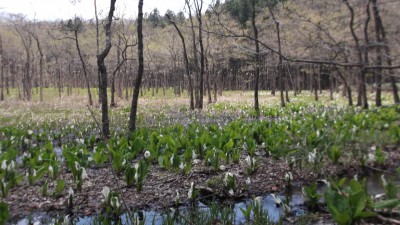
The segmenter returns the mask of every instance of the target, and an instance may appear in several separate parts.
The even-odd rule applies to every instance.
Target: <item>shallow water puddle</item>
[[[168,212],[164,211],[145,210],[134,213],[134,217],[144,222],[145,225],[161,225],[167,216]],[[308,213],[305,205],[305,201],[300,188],[295,188],[289,197],[289,205],[294,216],[299,217]],[[269,217],[271,221],[278,222],[284,213],[281,207],[277,207],[273,197],[269,194],[262,197],[261,204],[264,210],[268,212]],[[373,196],[384,193],[380,180],[382,173],[372,173],[368,175],[366,182],[368,193]],[[235,215],[234,222],[236,224],[243,224],[246,220],[241,210],[241,208],[245,209],[248,205],[252,203],[253,199],[247,199],[247,200],[236,202],[232,207]],[[30,218],[30,222],[35,225],[42,224],[50,224],[54,223],[55,219],[62,215],[57,215],[45,213],[35,213]],[[74,224],[78,225],[97,224],[100,222],[97,215],[92,216],[74,218]],[[198,202],[197,209],[201,212],[210,213],[210,208],[206,203]],[[189,213],[194,209],[186,206],[183,206],[178,209],[181,215]],[[124,224],[131,224],[127,214],[123,214],[120,218],[123,225]],[[16,225],[29,225],[29,218],[25,218],[18,221]],[[385,174],[386,180],[394,180],[398,185],[400,182],[399,177],[391,177]],[[323,196],[324,191],[326,190],[326,186],[322,185],[318,185],[318,192]],[[276,194],[276,197],[280,198],[283,202],[286,202],[286,196],[282,194]]]

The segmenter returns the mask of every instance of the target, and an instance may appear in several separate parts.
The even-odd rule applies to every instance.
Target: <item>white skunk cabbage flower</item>
[[[145,151],[144,156],[146,159],[150,157],[151,155],[152,154],[148,151]]]
[[[112,207],[117,210],[120,208],[120,203],[118,198],[117,197],[113,197],[111,200],[111,202],[110,202]]]
[[[223,182],[226,187],[228,185],[228,181],[230,177],[233,178],[234,178],[234,175],[232,173],[228,172],[225,174],[225,176]]]
[[[225,171],[226,170],[226,166],[222,165],[221,164],[219,168],[221,171]]]
[[[251,184],[251,178],[249,176],[245,181],[246,184],[249,185]]]
[[[178,190],[176,190],[176,193],[175,202],[178,204],[180,200],[180,195]]]
[[[234,196],[234,192],[233,189],[230,189],[228,192],[230,196]]]
[[[53,165],[49,165],[48,169],[51,176],[54,176],[54,170],[52,166]]]
[[[194,196],[193,197],[194,189],[194,184],[195,183],[191,182],[191,185],[188,192],[188,199],[192,199]]]
[[[308,155],[308,161],[309,163],[314,164],[316,160],[316,149],[314,149],[312,153],[311,151]]]
[[[74,197],[74,192],[72,188],[73,187],[70,187],[68,193],[68,198],[73,197]]]
[[[137,169],[134,175],[135,182],[138,183],[138,172]]]
[[[386,188],[387,184],[387,182],[384,176],[384,174],[382,174],[380,178],[381,182],[383,187]]]
[[[7,160],[3,160],[1,165],[1,169],[4,170],[8,169],[7,168]]]
[[[75,162],[75,168],[78,172],[81,168],[81,167],[79,163],[80,162],[75,161],[74,164]]]
[[[293,176],[291,172],[287,172],[285,175],[285,181],[290,182],[293,180]]]
[[[187,163],[181,162],[179,166],[180,171],[181,170],[184,170],[185,166],[186,168],[186,164]]]
[[[195,151],[196,150],[192,150],[192,159],[197,159],[198,156],[197,155]]]
[[[272,197],[274,201],[277,206],[281,206],[282,202],[282,201],[278,196],[277,198],[275,194],[271,194]]]
[[[107,202],[109,197],[110,191],[109,187],[105,186],[105,188],[104,186],[101,192],[103,196],[105,198],[105,202],[106,200]]]
[[[70,222],[69,215],[66,215],[64,218],[62,225],[70,225]]]
[[[83,166],[82,169],[81,180],[89,179],[89,178],[87,174],[86,170]]]
[[[28,130],[28,135],[32,135],[33,133],[33,131],[32,130]]]
[[[262,199],[262,198],[263,197],[259,196],[255,198],[254,201],[257,205],[261,205]]]

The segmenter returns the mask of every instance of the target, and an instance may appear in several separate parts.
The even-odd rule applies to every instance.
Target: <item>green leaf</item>
[[[8,206],[5,202],[0,202],[0,225],[3,225],[4,224],[9,220],[10,216]]]
[[[223,146],[223,150],[226,152],[230,152],[234,145],[234,142],[231,137],[228,142]]]
[[[391,209],[395,208],[400,207],[400,199],[392,199],[388,200],[385,200],[377,202],[372,204],[372,207],[378,209]]]

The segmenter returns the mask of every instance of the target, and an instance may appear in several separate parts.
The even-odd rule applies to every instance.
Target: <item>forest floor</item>
[[[253,173],[249,173],[246,161],[247,151],[242,151],[238,163],[222,161],[218,171],[207,165],[205,159],[195,159],[189,172],[185,173],[168,170],[160,167],[156,161],[151,162],[147,176],[144,180],[142,192],[138,192],[136,188],[127,186],[123,176],[116,176],[109,162],[98,164],[90,163],[86,170],[88,177],[84,181],[82,190],[75,192],[73,209],[67,210],[68,192],[68,187],[73,186],[74,177],[65,164],[65,159],[61,159],[58,179],[65,180],[66,184],[63,193],[59,196],[43,195],[43,184],[49,181],[47,174],[32,185],[25,178],[10,190],[7,197],[1,197],[0,200],[8,203],[11,217],[15,221],[30,215],[34,212],[66,212],[81,216],[88,216],[98,214],[103,211],[103,202],[102,189],[106,186],[113,190],[121,192],[121,198],[128,207],[136,211],[141,209],[162,210],[175,206],[177,191],[181,197],[180,205],[189,205],[188,191],[192,182],[196,185],[200,195],[198,199],[231,202],[243,199],[249,199],[274,193],[285,193],[289,187],[284,175],[290,171],[293,175],[292,185],[296,188],[300,188],[318,180],[340,177],[352,178],[353,176],[366,177],[370,172],[391,173],[400,166],[400,145],[389,142],[381,145],[383,151],[386,155],[384,163],[373,163],[366,164],[350,157],[342,157],[338,164],[321,157],[314,167],[293,166],[293,162],[289,163],[287,157],[276,157],[268,153],[264,146],[258,145],[255,154],[257,162],[257,168]],[[154,128],[172,126],[177,123],[187,126],[194,121],[200,124],[216,124],[222,126],[238,119],[243,119],[253,123],[255,119],[248,114],[252,104],[252,96],[250,92],[232,92],[220,97],[217,104],[202,111],[191,112],[187,110],[187,97],[161,96],[152,97],[148,96],[140,100],[139,107],[138,126]],[[75,124],[80,127],[84,121],[90,120],[93,124],[93,116],[85,104],[86,98],[80,95],[75,95],[69,97],[57,98],[41,103],[36,101],[32,102],[23,102],[12,100],[7,100],[0,104],[0,123],[5,127],[13,127],[38,130],[44,121],[59,122],[53,129],[57,131],[61,126]],[[119,100],[117,108],[111,108],[111,129],[124,131],[128,118],[129,101]],[[223,184],[224,177],[227,172],[234,174],[236,182],[236,187],[233,195],[229,194]],[[270,96],[268,92],[260,95],[260,104],[265,107],[279,105],[278,96]],[[336,94],[336,100],[332,101],[328,100],[328,93],[324,93],[321,101],[326,107],[342,105],[345,100]],[[308,102],[313,98],[308,92],[292,99],[292,104],[299,102]],[[24,175],[29,172],[25,166],[17,165],[17,173]],[[140,160],[146,160],[142,154],[138,154],[129,164],[133,165]],[[99,106],[90,107],[95,117],[100,118]],[[260,118],[272,122],[278,121],[276,117],[265,115]],[[56,183],[50,180],[47,187],[49,193],[55,189]],[[80,136],[66,138],[62,143],[67,145],[69,139],[72,143]],[[11,139],[4,131],[0,136],[0,140]],[[61,148],[56,141],[54,141],[54,148]],[[352,151],[344,148],[344,155],[350,155],[345,151]],[[396,118],[396,123],[400,125],[400,118]],[[89,154],[93,154],[93,149],[89,149]]]

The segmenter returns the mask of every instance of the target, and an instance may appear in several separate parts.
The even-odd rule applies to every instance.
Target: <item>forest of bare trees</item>
[[[139,93],[165,91],[173,88],[175,95],[188,94],[190,108],[203,108],[203,97],[206,103],[216,102],[224,90],[254,90],[254,108],[258,110],[258,90],[269,90],[272,94],[279,93],[282,107],[290,100],[289,90],[295,95],[304,90],[311,90],[318,101],[318,92],[324,89],[329,90],[333,99],[333,92],[339,92],[348,97],[348,103],[368,108],[368,104],[382,105],[382,91],[391,92],[394,103],[399,103],[398,89],[399,49],[399,2],[390,0],[355,0],[333,1],[292,0],[282,1],[228,0],[222,3],[218,0],[209,6],[198,0],[185,0],[185,11],[177,13],[168,10],[164,16],[156,9],[143,16],[143,81]],[[60,97],[71,94],[77,88],[86,88],[89,106],[94,104],[93,98],[101,99],[99,81],[107,78],[104,82],[111,91],[111,106],[118,106],[118,99],[130,99],[138,72],[136,20],[125,19],[126,15],[116,15],[113,23],[107,18],[84,20],[78,17],[63,21],[43,21],[27,20],[21,15],[4,15],[1,19],[0,45],[1,61],[1,100],[7,99],[11,88],[17,89],[20,100],[31,101],[33,92],[39,92],[43,102],[43,88],[56,88]],[[110,39],[110,53],[103,63],[108,71],[98,70],[99,42],[104,43]],[[107,31],[110,37],[101,34]]]

